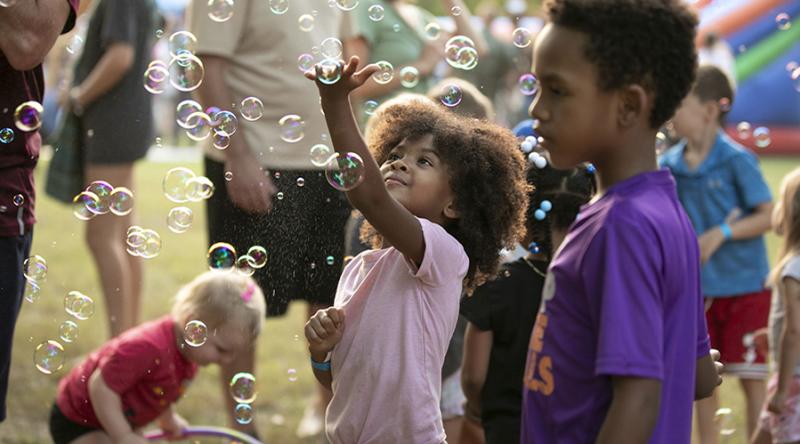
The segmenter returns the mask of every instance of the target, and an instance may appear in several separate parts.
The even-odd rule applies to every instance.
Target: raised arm
[[[22,0],[10,7],[0,9],[0,50],[6,57],[13,68],[20,71],[32,69],[41,64],[45,57],[64,28],[70,14],[70,6],[67,0]]]
[[[369,150],[358,128],[349,99],[350,92],[364,84],[379,68],[375,65],[369,65],[358,71],[359,58],[354,56],[343,66],[341,79],[332,85],[326,85],[318,81],[316,82],[320,92],[322,108],[335,150],[341,154],[352,152],[360,156],[364,162],[364,179],[360,185],[346,192],[350,203],[361,212],[364,216],[389,244],[393,246],[416,264],[421,264],[425,248],[421,225],[417,219],[388,193],[379,167]],[[307,72],[306,76],[312,80],[316,80],[321,71],[319,64],[314,72]]]

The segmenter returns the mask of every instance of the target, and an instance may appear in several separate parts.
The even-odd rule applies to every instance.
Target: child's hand
[[[332,350],[335,346],[342,339],[345,318],[344,312],[341,308],[331,307],[327,309],[317,311],[315,315],[310,318],[305,327],[305,334],[308,341],[311,353],[327,353]]]
[[[767,402],[767,410],[773,413],[778,414],[783,412],[785,408],[787,399],[787,394],[781,392],[775,391],[768,397]]]
[[[717,386],[721,385],[723,381],[722,375],[724,371],[724,364],[720,362],[721,360],[721,355],[718,349],[710,349],[710,355],[712,359],[717,375],[716,387]]]
[[[320,64],[316,64],[313,70],[306,71],[304,75],[309,79],[315,81],[320,92],[320,96],[324,99],[329,98],[345,98],[350,92],[364,84],[373,74],[381,69],[375,64],[371,64],[366,66],[359,71],[358,68],[360,60],[356,55],[350,58],[349,62],[339,61],[341,68],[341,78],[333,84],[328,85],[318,80],[323,74],[323,68]]]
[[[723,233],[718,227],[713,227],[698,237],[698,242],[700,249],[700,255],[701,265],[708,261],[719,248],[721,247],[725,240]]]
[[[175,412],[171,410],[169,413],[158,418],[157,422],[159,427],[166,435],[166,440],[174,440],[181,439],[184,431],[189,425],[188,421]]]

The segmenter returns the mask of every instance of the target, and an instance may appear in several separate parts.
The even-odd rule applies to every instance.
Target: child
[[[785,177],[781,186],[781,196],[773,212],[772,224],[776,233],[784,237],[779,260],[770,276],[770,281],[774,288],[769,323],[770,338],[769,342],[773,374],[769,384],[769,395],[760,419],[759,426],[753,439],[753,444],[800,442],[800,368],[800,168],[796,168]]]
[[[667,151],[661,158],[661,164],[671,171],[676,181],[679,198],[691,221],[698,238],[702,265],[701,276],[703,294],[711,304],[706,316],[712,347],[720,350],[727,373],[739,376],[747,405],[747,436],[752,436],[765,397],[767,370],[764,354],[747,352],[744,339],[767,325],[770,301],[769,290],[764,287],[769,268],[763,234],[769,229],[772,208],[770,192],[754,155],[727,137],[722,130],[725,116],[733,101],[733,91],[728,78],[718,67],[703,66],[698,69],[696,83],[672,119],[675,133],[686,140]],[[702,444],[715,443],[719,435],[713,420],[719,404],[715,396],[697,403],[698,429]],[[741,211],[742,217],[737,219],[727,215]]]
[[[549,151],[553,167],[564,169],[589,161],[596,167],[597,195],[580,213],[550,265],[542,293],[542,306],[531,335],[524,379],[521,443],[690,443],[692,400],[709,394],[719,381],[709,349],[699,279],[699,255],[694,231],[678,200],[669,171],[658,171],[654,148],[657,130],[672,114],[690,88],[695,70],[695,16],[678,0],[550,0],[544,3],[548,21],[535,40],[532,70],[541,83],[530,109],[543,148]]]
[[[117,443],[147,443],[137,430],[155,419],[159,427],[172,436],[179,436],[186,423],[171,407],[182,395],[195,374],[198,366],[229,363],[239,354],[254,346],[266,308],[261,290],[251,278],[232,273],[210,271],[200,275],[178,292],[171,314],[136,327],[111,340],[92,353],[60,382],[56,401],[51,411],[50,432],[56,444],[78,443],[83,444],[112,442]],[[194,331],[188,325],[192,321],[202,321],[207,328]]]
[[[326,434],[331,443],[442,443],[446,440],[439,405],[443,358],[458,317],[458,305],[463,287],[468,291],[498,271],[500,249],[515,242],[524,229],[524,213],[527,201],[527,185],[524,179],[524,160],[511,133],[490,123],[459,117],[425,101],[405,101],[385,110],[370,132],[368,146],[357,129],[348,98],[351,91],[360,86],[379,68],[372,64],[357,72],[359,60],[354,56],[343,66],[341,80],[330,86],[318,82],[322,105],[334,146],[341,155],[349,151],[363,158],[363,183],[346,192],[349,200],[373,228],[372,243],[376,249],[363,252],[346,266],[338,286],[334,307],[316,312],[305,328],[315,375],[323,385],[332,387],[333,397],[326,414]],[[311,80],[320,75],[318,71],[305,73]]]
[[[530,162],[527,171],[527,180],[534,190],[529,195],[530,201],[526,216],[527,233],[523,243],[530,251],[528,256],[504,265],[498,278],[477,288],[472,297],[462,299],[461,312],[468,320],[462,371],[462,383],[467,396],[466,417],[482,426],[486,444],[519,443],[522,396],[520,385],[524,371],[529,339],[540,303],[542,290],[549,260],[563,239],[582,205],[588,202],[594,191],[593,175],[583,166],[568,170],[558,170],[547,164],[537,164]],[[475,441],[465,441],[468,434],[464,432],[461,444]]]

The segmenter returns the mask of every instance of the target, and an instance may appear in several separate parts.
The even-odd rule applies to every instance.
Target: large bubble
[[[363,159],[356,153],[349,152],[347,153],[337,153],[331,157],[326,168],[326,178],[331,186],[340,191],[349,191],[360,185],[364,177],[364,166]]]

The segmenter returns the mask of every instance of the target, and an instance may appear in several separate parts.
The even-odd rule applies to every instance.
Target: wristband
[[[329,361],[321,363],[317,362],[312,359],[311,360],[311,364],[314,369],[327,372],[331,371],[331,362]]]
[[[724,240],[730,240],[732,237],[732,232],[731,228],[728,223],[724,223],[718,226],[724,236]]]

